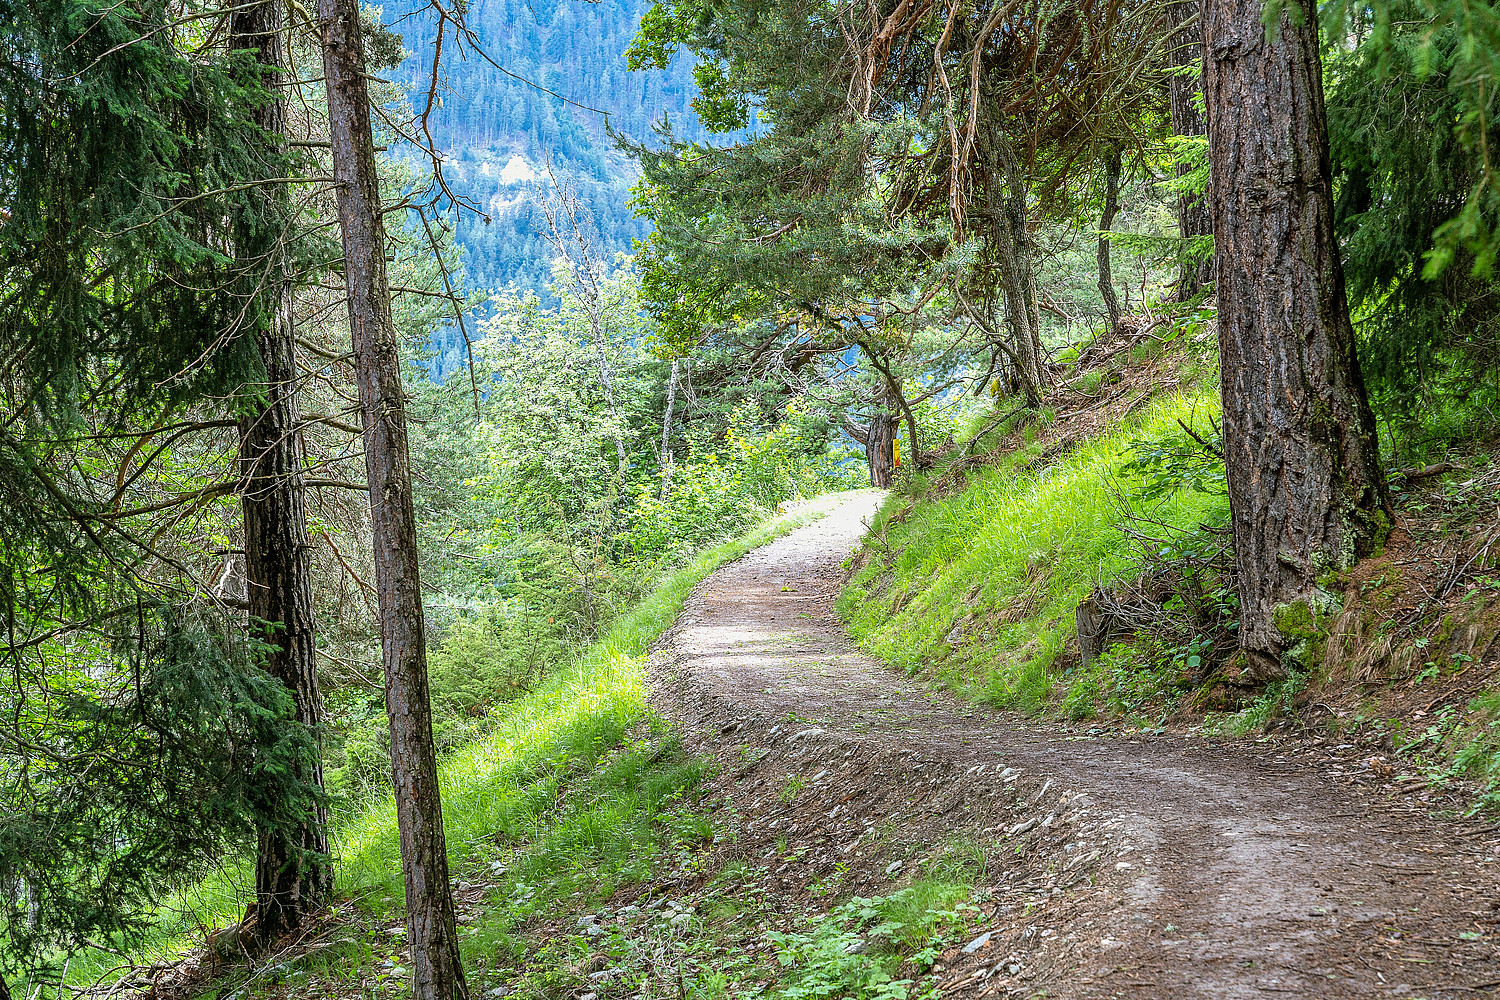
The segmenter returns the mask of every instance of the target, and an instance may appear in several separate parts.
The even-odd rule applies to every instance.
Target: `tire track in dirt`
[[[828,497],[826,516],[720,569],[701,586],[653,659],[653,701],[684,724],[696,749],[720,759],[715,785],[740,833],[734,851],[791,851],[773,887],[789,901],[810,905],[817,881],[839,873],[841,892],[886,892],[947,837],[1000,841],[980,880],[985,933],[944,953],[935,971],[948,995],[1083,997],[1474,997],[1499,987],[1500,835],[1476,824],[1443,821],[1349,781],[1359,761],[1303,744],[1266,745],[1182,736],[1084,739],[1062,727],[977,708],[893,673],[856,651],[832,612],[843,566],[880,499],[873,491]]]

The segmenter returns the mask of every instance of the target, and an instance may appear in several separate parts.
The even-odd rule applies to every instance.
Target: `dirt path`
[[[1467,997],[1491,995],[1500,984],[1499,834],[1491,827],[1431,819],[1410,800],[1382,793],[1354,749],[1215,741],[1193,737],[1096,738],[968,705],[897,675],[857,652],[831,611],[846,560],[879,500],[865,491],[831,498],[828,515],[718,571],[693,597],[657,660],[652,697],[682,720],[700,747],[724,762],[717,785],[741,830],[736,851],[789,854],[794,860],[771,873],[775,891],[794,896],[838,878],[841,891],[886,892],[935,853],[960,841],[992,844],[983,874],[984,933],[947,950],[937,970],[949,995],[1083,997]]]

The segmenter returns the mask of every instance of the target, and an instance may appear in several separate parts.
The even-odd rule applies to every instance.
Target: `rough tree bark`
[[[1285,655],[1315,629],[1336,601],[1319,583],[1326,573],[1346,568],[1377,545],[1390,523],[1390,507],[1378,455],[1375,424],[1360,373],[1332,221],[1331,175],[1315,18],[1300,24],[1284,13],[1271,37],[1262,23],[1262,0],[1205,0],[1203,28],[1213,224],[1218,241],[1217,278],[1225,449],[1241,610],[1240,643],[1248,655],[1250,679],[1269,679],[1285,673]]]
[[[885,407],[883,398],[877,397],[876,408],[867,426],[861,427],[845,419],[842,429],[864,448],[869,469],[870,485],[876,488],[888,488],[892,483],[895,455],[896,418]]]
[[[1113,283],[1110,240],[1102,234],[1098,240],[1097,254],[1098,268],[1098,286],[1108,313],[1110,332],[1114,331],[1118,325],[1120,314],[1120,307]],[[1100,224],[1101,233],[1109,233],[1119,208],[1119,196],[1122,166],[1121,150],[1117,147],[1110,151],[1105,163],[1105,199]]]
[[[417,1000],[466,1000],[468,992],[460,960],[431,725],[423,619],[403,388],[385,264],[385,241],[357,0],[318,0],[317,10],[328,99],[331,147],[349,312],[362,418],[371,510],[375,577],[382,634],[385,697],[391,735],[392,769],[406,893],[408,938],[412,960],[412,989]]]
[[[1035,290],[1027,207],[1028,189],[1020,165],[1003,145],[1003,139],[992,137],[986,183],[986,209],[991,225],[990,251],[1004,305],[1005,319],[1010,334],[1007,355],[1011,357],[1029,406],[1038,407],[1049,383],[1044,366],[1039,324],[1039,304]]]
[[[1172,44],[1172,63],[1175,68],[1201,65],[1203,48],[1203,32],[1201,19],[1203,0],[1179,0],[1170,7],[1175,29]],[[1188,74],[1176,74],[1170,80],[1170,103],[1172,130],[1175,135],[1193,137],[1206,135],[1206,122],[1194,98],[1200,91],[1200,79]],[[1213,234],[1208,201],[1205,194],[1179,194],[1177,210],[1180,236],[1185,239]],[[1198,261],[1185,261],[1180,270],[1177,295],[1183,302],[1192,298],[1214,278],[1214,260],[1210,258]],[[1191,170],[1187,165],[1179,164],[1175,170],[1180,178]]]
[[[897,422],[895,416],[882,407],[872,414],[866,434],[865,448],[869,470],[871,486],[877,488],[889,488],[893,482],[894,466],[894,448]]]
[[[239,419],[241,496],[245,538],[247,597],[250,619],[268,623],[271,649],[263,666],[291,690],[297,721],[315,728],[322,722],[322,705],[318,684],[312,600],[310,546],[307,531],[302,438],[297,393],[298,373],[294,353],[294,286],[282,265],[278,248],[282,233],[264,218],[242,226],[240,253],[248,259],[269,255],[266,299],[272,303],[256,330],[257,346],[266,375],[264,397]],[[281,937],[325,905],[333,889],[325,809],[318,805],[290,835],[285,829],[262,829],[258,836],[256,867],[256,936],[263,944]],[[282,38],[283,10],[281,0],[266,1],[234,9],[230,19],[230,49],[252,51],[274,87],[286,64]],[[258,108],[255,118],[268,137],[284,137],[285,107],[279,95]],[[301,778],[322,789],[321,760],[303,761]]]

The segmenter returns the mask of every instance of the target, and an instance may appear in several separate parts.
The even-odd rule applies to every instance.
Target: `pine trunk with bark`
[[[1285,14],[1269,39],[1260,0],[1207,0],[1204,10],[1204,87],[1209,115],[1212,223],[1218,242],[1216,271],[1226,460],[1241,611],[1240,644],[1247,655],[1251,680],[1283,675],[1287,656],[1337,605],[1319,581],[1329,573],[1346,569],[1377,545],[1391,522],[1389,502],[1378,454],[1376,432],[1356,356],[1332,214],[1331,175],[1315,18],[1299,24]]]
[[[871,488],[888,488],[892,485],[895,465],[894,451],[897,422],[894,415],[884,410],[877,410],[870,419],[865,445]]]
[[[1171,7],[1171,16],[1176,27],[1172,41],[1172,66],[1187,67],[1202,65],[1203,27],[1200,19],[1204,0],[1178,0]],[[1193,75],[1182,73],[1171,76],[1170,103],[1172,131],[1175,135],[1196,137],[1207,135],[1206,121],[1195,99],[1201,89],[1200,80]],[[1213,234],[1212,221],[1206,194],[1179,194],[1177,210],[1180,236],[1185,239]],[[1214,278],[1214,260],[1209,258],[1201,260],[1185,260],[1180,270],[1177,297],[1183,301],[1193,298]],[[1192,171],[1188,165],[1179,164],[1175,171],[1179,178]]]
[[[264,394],[239,421],[247,601],[250,620],[267,624],[270,649],[263,667],[290,689],[298,722],[316,729],[322,721],[312,603],[311,562],[306,515],[303,444],[298,403],[293,314],[295,287],[285,271],[278,248],[282,234],[270,227],[280,213],[270,212],[243,232],[242,257],[268,257],[269,306],[256,329],[257,347],[266,376]],[[266,944],[299,927],[305,919],[325,906],[333,890],[325,808],[318,806],[294,828],[266,827],[258,833],[256,868],[256,938]],[[286,63],[283,48],[283,9],[280,0],[269,0],[235,9],[230,18],[230,49],[252,51],[270,86],[277,87]],[[268,137],[284,137],[285,107],[279,95],[259,108],[255,118]],[[300,779],[323,789],[321,760],[300,761]],[[282,189],[272,187],[267,197],[286,198]]]
[[[382,635],[385,698],[391,737],[392,771],[406,891],[408,941],[411,951],[413,993],[417,1000],[466,1000],[468,993],[460,958],[431,725],[423,615],[403,387],[385,263],[386,242],[377,174],[359,9],[356,0],[318,0],[317,9],[328,98],[331,147],[362,421],[371,510],[375,578]]]
[[[986,189],[986,209],[991,224],[990,251],[1002,299],[1009,342],[1001,347],[1011,361],[1029,406],[1038,407],[1050,383],[1044,365],[1044,352],[1041,344],[1038,299],[1036,292],[1027,209],[1028,189],[1023,172],[1010,151],[1004,148],[1002,138],[992,141]]]
[[[1120,307],[1113,283],[1110,240],[1101,234],[1097,245],[1098,286],[1108,314],[1111,334],[1117,328],[1120,317]],[[1121,151],[1117,148],[1110,151],[1105,163],[1105,199],[1100,222],[1100,233],[1108,233],[1118,212],[1122,165]]]

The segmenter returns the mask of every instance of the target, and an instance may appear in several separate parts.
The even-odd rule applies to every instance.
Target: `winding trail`
[[[743,851],[776,841],[803,860],[780,874],[786,894],[854,863],[853,888],[901,879],[901,860],[955,835],[1004,844],[983,870],[993,903],[984,908],[990,934],[944,954],[939,966],[948,995],[1083,997],[1468,997],[1493,995],[1499,986],[1500,838],[1492,827],[1433,819],[1404,799],[1382,792],[1350,748],[1222,742],[1197,737],[1091,738],[1057,725],[977,708],[893,673],[857,651],[832,612],[843,569],[880,497],[864,490],[826,499],[827,515],[719,570],[695,594],[658,657],[653,698],[683,721],[699,746],[727,763],[720,784],[738,813]]]

